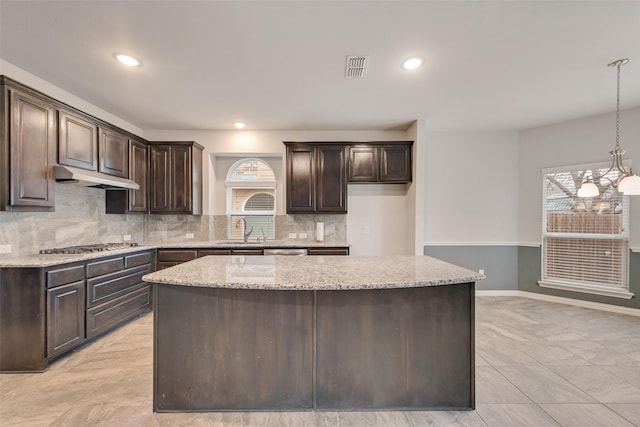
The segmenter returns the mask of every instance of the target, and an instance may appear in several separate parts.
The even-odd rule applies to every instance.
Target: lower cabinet
[[[152,271],[155,263],[154,249],[63,265],[41,268],[0,268],[0,283],[0,372],[33,372],[46,370],[50,361],[59,357],[89,340],[151,309],[151,286],[142,281],[142,276]]]
[[[217,248],[197,249],[193,248],[185,249],[158,249],[156,270],[159,270],[177,265],[201,257],[214,255],[223,256],[233,255],[256,256],[260,256],[264,255],[264,248],[243,248],[235,247],[233,248]],[[308,255],[349,255],[349,247],[308,247]]]
[[[63,353],[79,345],[85,341],[85,281],[80,281],[57,287],[47,290],[47,357],[51,358]]]

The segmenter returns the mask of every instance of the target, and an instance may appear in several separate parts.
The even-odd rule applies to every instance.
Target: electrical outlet
[[[5,245],[0,245],[0,253],[6,254],[7,253],[11,253],[12,251],[12,245],[10,244],[3,244]]]
[[[289,239],[297,239],[297,233],[289,233],[288,236]]]
[[[483,274],[485,274],[485,270],[483,269],[479,269],[479,274],[485,275]]]
[[[186,239],[194,239],[194,233],[186,233]]]
[[[131,241],[131,235],[128,234],[123,236],[123,241],[126,242]]]
[[[299,238],[302,239],[307,239],[307,233],[299,233]]]
[[[371,232],[370,227],[369,225],[365,225],[364,228],[364,234],[370,234]]]

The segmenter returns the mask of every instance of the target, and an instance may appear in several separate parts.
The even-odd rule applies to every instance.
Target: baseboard
[[[569,305],[576,306],[610,312],[640,317],[640,309],[626,307],[580,300],[530,292],[515,290],[477,290],[475,295],[479,297],[500,296],[510,296],[521,297]]]

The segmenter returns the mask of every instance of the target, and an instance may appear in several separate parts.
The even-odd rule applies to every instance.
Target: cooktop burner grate
[[[40,250],[39,254],[80,254],[124,249],[138,246],[138,243],[99,243],[101,244],[82,245]]]

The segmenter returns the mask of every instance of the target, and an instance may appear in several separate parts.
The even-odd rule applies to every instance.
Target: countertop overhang
[[[320,248],[349,247],[349,243],[341,242],[321,242],[269,240],[265,242],[257,242],[253,241],[246,243],[239,241],[224,241],[215,240],[211,241],[192,241],[182,242],[148,243],[133,247],[115,250],[78,254],[38,254],[0,259],[0,268],[36,268],[45,267],[89,260],[153,249],[189,249],[238,248]]]
[[[482,274],[427,256],[316,256],[310,257],[246,256],[207,256],[143,276],[143,280],[148,282],[181,286],[216,288],[268,290],[339,290],[382,289],[438,286],[476,282],[485,278]]]

